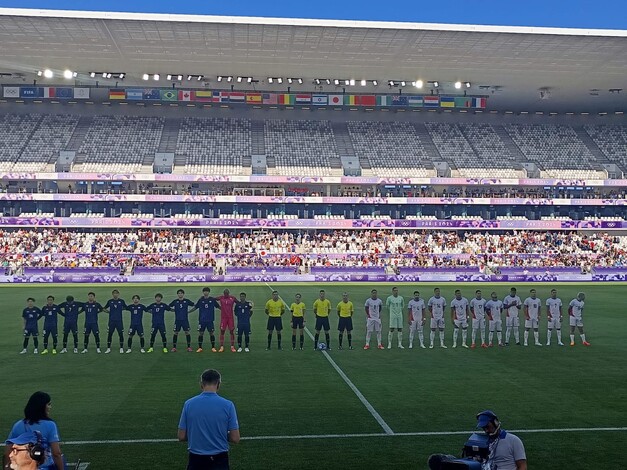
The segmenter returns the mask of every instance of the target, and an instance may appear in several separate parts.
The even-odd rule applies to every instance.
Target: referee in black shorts
[[[281,317],[285,312],[285,303],[279,299],[278,291],[272,291],[272,298],[266,302],[265,308],[265,312],[268,317],[267,325],[268,337],[268,341],[266,350],[270,350],[271,346],[273,331],[277,330],[277,340],[278,350],[282,350],[281,342],[282,338],[281,334],[282,328],[282,321]]]

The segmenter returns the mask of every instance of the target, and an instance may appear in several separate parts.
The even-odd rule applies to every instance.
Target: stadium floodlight
[[[200,81],[204,79],[204,75],[198,75],[197,80]]]
[[[248,77],[247,79],[247,83],[249,84],[252,83],[253,79],[252,77]]]
[[[465,82],[465,86],[466,88],[470,88],[471,87],[471,83],[469,82]]]
[[[107,77],[105,78],[110,79],[112,78],[112,74],[111,73],[107,73]]]
[[[326,84],[329,85],[331,84],[331,80],[330,79],[326,79]]]
[[[142,79],[146,81],[149,80],[149,75],[145,73],[142,75]]]
[[[302,78],[298,78],[298,82],[299,84],[303,84],[303,79]]]
[[[223,77],[221,76],[217,76],[217,81],[220,82],[222,81]],[[189,81],[189,78],[188,79]]]
[[[72,79],[73,77],[73,72],[70,70],[65,70],[63,73],[64,78],[67,79]]]
[[[37,72],[37,76],[41,77],[43,75],[43,71],[39,70]]]
[[[124,79],[125,75],[125,73],[120,73],[119,76],[120,79]]]
[[[335,85],[338,86],[339,86],[340,82],[339,79],[335,79],[334,82]]]
[[[288,78],[288,80],[287,78],[288,84],[292,84],[292,80],[293,82],[292,78]]]
[[[272,84],[274,80],[273,77],[268,77],[268,79],[267,79],[269,84]]]
[[[351,79],[349,82],[350,86],[355,86],[355,82],[356,83],[354,79]]]
[[[455,89],[461,89],[462,85],[462,83],[460,81],[456,81],[454,85]]]
[[[182,81],[183,79],[183,75],[179,74],[178,76],[177,74],[177,79],[178,81]]]
[[[393,87],[395,86],[395,82],[392,80],[391,80],[388,82],[389,86]]]
[[[321,82],[320,79],[316,78],[314,81],[314,82],[316,85],[320,85]]]
[[[438,86],[439,88],[439,83],[438,81],[434,81],[433,84],[433,86],[437,88]]]
[[[367,82],[367,81],[362,79],[360,83],[362,87],[363,86],[366,86]]]
[[[283,82],[283,78],[279,77],[278,79],[277,77],[277,82],[280,84],[284,83]]]
[[[96,74],[95,72],[90,72],[90,74],[89,74],[91,78],[95,78]]]
[[[154,74],[153,76],[153,80],[158,81],[160,80],[160,75],[158,74]]]
[[[102,73],[102,78],[107,78],[107,73],[105,72]]]
[[[172,75],[170,74],[169,73],[166,77],[166,78],[168,81],[172,79]]]
[[[240,83],[242,82],[243,77],[239,76],[237,78],[237,82]]]
[[[45,69],[43,73],[43,76],[46,78],[53,78],[54,74],[53,71],[49,69]]]
[[[422,80],[417,80],[414,85],[417,88],[422,88],[424,84]]]
[[[344,84],[347,86],[351,85],[350,84],[350,80],[349,79],[345,79],[347,80],[344,80]]]
[[[406,82],[405,81],[401,81],[400,84],[403,88],[404,87],[406,86]]]
[[[227,78],[227,82],[229,82],[229,83],[233,81],[233,77],[232,76],[228,76]]]
[[[372,83],[374,86],[378,86],[378,82],[377,80],[373,80]]]

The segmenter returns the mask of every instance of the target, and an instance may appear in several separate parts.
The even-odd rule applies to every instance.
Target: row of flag
[[[257,105],[285,105],[342,106],[402,107],[449,108],[485,108],[487,99],[483,97],[451,97],[427,95],[423,96],[411,95],[343,95],[303,93],[299,94],[283,94],[252,92],[240,92],[197,90],[152,89],[109,89],[109,100],[146,101],[225,103],[235,103]]]
[[[55,99],[90,99],[90,88],[56,87],[17,87],[5,86],[3,89],[3,97],[16,99],[20,98],[25,99],[34,99],[38,98]]]

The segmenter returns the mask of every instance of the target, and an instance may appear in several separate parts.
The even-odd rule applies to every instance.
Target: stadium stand
[[[514,157],[490,124],[472,123],[462,123],[457,126],[460,130],[474,151],[477,158],[474,162],[470,162],[466,165],[462,165],[459,171],[461,176],[470,177],[481,177],[485,175],[485,169],[490,168],[490,174],[496,177],[515,178],[523,176],[523,173],[519,170],[521,162],[517,162]],[[473,163],[476,167],[470,167]]]
[[[608,159],[627,168],[627,127],[621,126],[609,126],[605,125],[597,126],[589,125],[583,127],[599,148]]]
[[[2,161],[0,164],[0,170],[5,171],[11,170],[14,165],[18,160],[24,149],[42,118],[42,115],[30,114],[19,115],[17,114],[5,114],[0,116],[0,154]]]

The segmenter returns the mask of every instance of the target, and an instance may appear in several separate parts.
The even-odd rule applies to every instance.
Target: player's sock
[[[330,334],[327,332],[325,332],[325,335],[327,344],[327,348],[330,348]]]
[[[477,330],[473,328],[471,334],[471,340],[472,344],[475,344],[476,340],[476,334]]]
[[[198,337],[198,348],[201,349],[202,349],[204,338],[204,337],[201,333]]]
[[[424,336],[422,331],[419,331],[419,340],[421,345],[424,346]]]
[[[95,334],[95,339],[96,345],[99,350],[100,347],[100,339],[99,334]]]
[[[499,331],[497,333],[497,339],[500,345],[502,342],[502,333],[503,332]]]
[[[339,347],[342,348],[343,342],[343,334],[341,333],[339,333]]]
[[[111,330],[108,334],[107,339],[107,347],[109,350],[111,345],[112,339],[112,332]]]
[[[173,339],[172,340],[173,344],[173,348],[176,349],[177,345],[177,343],[178,335],[173,335]]]
[[[556,337],[558,341],[558,343],[561,343],[562,342],[561,337],[561,329],[556,329]]]
[[[409,346],[411,347],[413,344],[414,337],[415,335],[414,331],[410,330],[409,335]]]
[[[453,347],[455,347],[457,343],[457,340],[459,332],[459,328],[454,328],[453,337]]]
[[[538,331],[534,331],[534,335],[535,343],[539,343],[539,333]]]
[[[164,350],[166,347],[167,349],[167,341],[166,337],[165,332],[161,332],[161,336]]]
[[[430,344],[433,345],[434,343],[435,336],[435,332],[433,331],[431,331],[430,334]]]
[[[235,335],[233,330],[231,330],[230,333],[230,343],[232,347],[234,346],[235,342]]]
[[[516,343],[519,343],[520,341],[519,330],[520,329],[516,328],[514,330],[514,336]]]
[[[397,333],[398,345],[399,347],[402,346],[402,331],[398,331]]]
[[[67,349],[67,344],[68,334],[66,333],[64,333],[62,343],[64,349]]]
[[[547,331],[547,345],[550,345],[551,343],[551,339],[552,331],[553,330],[549,329]]]
[[[123,347],[123,335],[121,331],[119,333],[119,339],[120,349],[124,348]]]
[[[462,344],[466,344],[467,342],[467,329],[462,329]]]
[[[572,334],[570,336],[570,342],[573,343],[574,343],[575,336],[576,335]]]
[[[128,349],[131,349],[132,345],[133,337],[131,336],[129,336],[127,341],[127,345]]]
[[[249,346],[250,339],[248,331],[246,334],[245,332],[245,347],[248,348]]]
[[[84,349],[87,349],[88,347],[89,341],[89,337],[85,337],[84,342]]]
[[[303,348],[304,346],[304,335],[301,331],[300,338],[300,348]]]
[[[314,348],[317,348],[319,340],[319,333],[316,333],[314,339]]]
[[[215,348],[215,341],[216,339],[214,334],[212,334],[210,335],[210,339],[212,346],[212,348]]]
[[[38,349],[38,339],[35,335],[35,337],[33,337],[34,348],[37,349]],[[585,339],[584,340],[585,342]]]
[[[505,342],[508,343],[509,343],[509,341],[511,333],[511,328],[509,327],[506,328],[505,338]]]
[[[378,343],[376,344],[381,345],[382,343],[382,333],[383,332],[379,331],[377,333],[377,341]]]
[[[279,332],[277,332],[277,344],[279,349],[281,349],[282,334]]]
[[[582,342],[586,342],[586,339],[585,334],[580,334],[580,339],[581,337]],[[36,347],[37,347],[36,343],[35,346]],[[36,337],[35,340],[36,342]]]
[[[443,345],[444,345],[444,331],[442,330],[440,330],[439,334],[440,344]]]
[[[527,345],[528,341],[529,332],[525,330],[524,333],[524,344]]]
[[[489,334],[489,343],[492,343],[493,341],[494,332],[492,331],[490,331]]]
[[[388,347],[391,347],[391,345],[393,337],[393,332],[389,332],[388,335]]]
[[[186,334],[186,340],[188,350],[190,347],[191,349],[191,336],[190,334]]]
[[[367,331],[366,334],[365,344],[368,345],[369,345],[371,337],[371,331]]]
[[[44,349],[47,349],[48,347],[48,342],[45,338],[43,344]]]
[[[224,334],[222,333],[220,333],[219,338],[220,346],[223,347],[224,343]]]
[[[292,346],[295,350],[296,346],[296,336],[294,333],[292,336]]]
[[[242,333],[240,332],[238,332],[237,340],[238,346],[238,348],[241,348],[242,346]]]
[[[58,336],[57,335],[53,335],[53,349],[57,349],[58,340]]]
[[[480,333],[481,339],[482,344],[485,344],[485,328],[481,330],[481,335]],[[473,341],[474,343],[474,340]]]
[[[271,347],[272,333],[268,333],[267,340],[267,348],[270,348]]]
[[[153,348],[155,341],[156,335],[156,331],[153,331],[150,338],[150,348]]]
[[[29,341],[29,337],[25,337],[23,343],[23,349],[26,349],[28,345]]]
[[[145,340],[143,336],[140,336],[140,346],[143,350],[145,345]]]
[[[349,348],[352,347],[352,335],[351,333],[347,333],[348,342],[349,346]]]

